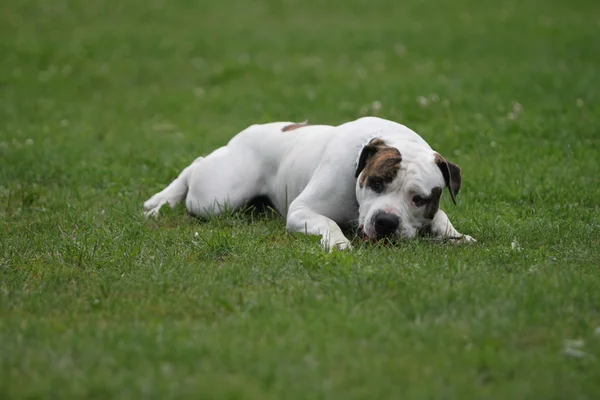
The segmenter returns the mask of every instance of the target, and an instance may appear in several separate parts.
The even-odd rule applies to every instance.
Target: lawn
[[[494,1],[207,0],[5,0],[0,7],[0,398],[142,398],[359,399],[598,399],[600,394],[600,16],[597,1],[521,0]],[[353,251],[325,253],[315,238],[288,235],[281,217],[238,213],[202,223],[188,216],[183,207],[165,211],[159,220],[143,219],[141,203],[172,180],[193,158],[214,150],[251,123],[285,120],[338,124],[365,115],[377,115],[404,123],[421,134],[439,152],[462,167],[464,184],[455,207],[446,193],[441,203],[457,229],[478,239],[476,245],[439,245],[423,239],[382,247],[356,243]]]

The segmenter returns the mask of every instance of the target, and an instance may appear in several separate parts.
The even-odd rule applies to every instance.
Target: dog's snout
[[[374,222],[375,230],[378,236],[383,237],[392,236],[396,231],[398,227],[400,222],[400,218],[396,215],[391,213],[385,212],[379,212],[375,217]]]

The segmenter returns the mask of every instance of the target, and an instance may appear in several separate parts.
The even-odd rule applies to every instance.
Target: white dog
[[[448,188],[453,203],[461,185],[461,170],[457,165],[446,160],[432,149],[417,133],[398,123],[374,117],[366,117],[339,126],[309,125],[305,123],[281,122],[250,126],[237,135],[225,146],[216,150],[207,156],[198,158],[169,185],[144,203],[145,214],[149,216],[158,215],[160,208],[167,203],[172,207],[185,199],[187,210],[192,214],[206,218],[230,210],[239,209],[258,197],[267,197],[276,211],[286,218],[288,230],[321,236],[325,249],[344,249],[352,247],[340,228],[358,226],[367,240],[398,237],[411,238],[422,232],[437,238],[458,241],[474,241],[472,237],[457,232],[439,205],[444,186]]]

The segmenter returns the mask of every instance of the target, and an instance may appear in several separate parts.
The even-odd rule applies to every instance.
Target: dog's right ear
[[[437,153],[434,154],[435,162],[441,171],[445,181],[446,186],[449,190],[452,202],[456,205],[456,196],[457,196],[462,184],[462,176],[460,167],[456,164],[452,162],[448,161],[443,157]]]
[[[358,177],[365,167],[368,161],[378,150],[382,148],[386,144],[380,139],[375,139],[371,140],[368,144],[364,146],[358,160],[358,162],[355,174],[355,178],[359,178]]]

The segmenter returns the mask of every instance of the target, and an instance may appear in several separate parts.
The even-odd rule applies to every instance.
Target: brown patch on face
[[[295,130],[303,127],[310,126],[307,122],[304,122],[300,123],[296,123],[288,125],[282,128],[282,132],[287,132]]]
[[[432,189],[430,197],[425,205],[424,214],[425,218],[433,219],[435,215],[439,209],[439,205],[443,189],[439,187],[436,187]]]
[[[386,145],[384,141],[380,139],[374,139],[364,148],[359,161],[359,165],[357,171],[357,176],[362,172],[359,184],[361,188],[366,184],[377,192],[376,187],[382,183],[391,182],[396,176],[402,160],[400,152],[394,147]]]

